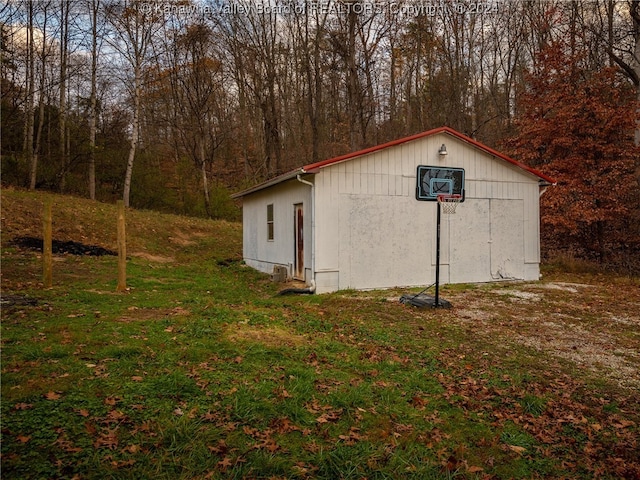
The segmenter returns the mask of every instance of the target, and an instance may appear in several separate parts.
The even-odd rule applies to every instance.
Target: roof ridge
[[[492,155],[510,163],[542,179],[551,184],[557,184],[556,180],[548,176],[542,172],[518,161],[482,143],[447,126],[444,126],[423,132],[405,137],[357,151],[334,157],[318,162],[306,165],[300,168],[306,173],[314,173],[314,171],[327,166],[378,151],[422,138],[441,133],[447,133],[480,149]]]
[[[557,184],[556,180],[540,171],[522,163],[482,143],[447,126],[443,126],[415,134],[381,144],[302,166],[288,172],[282,174],[258,184],[245,190],[232,195],[232,198],[238,198],[243,196],[296,177],[298,175],[308,173],[316,173],[321,169],[328,166],[353,159],[367,154],[372,153],[405,143],[441,133],[446,133],[479,149],[495,157],[505,161],[527,172],[552,185]]]

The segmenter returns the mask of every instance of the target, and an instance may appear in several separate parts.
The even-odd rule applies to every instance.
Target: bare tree
[[[68,72],[67,72],[69,53],[69,15],[71,4],[68,0],[60,0],[60,31],[59,80],[59,149],[62,166],[60,173],[60,190],[64,191],[66,184],[66,173],[69,167],[69,152],[67,146],[67,96]]]
[[[48,9],[51,2],[43,2],[39,5],[43,13],[43,21],[40,30],[42,34],[40,49],[40,70],[38,112],[38,126],[36,130],[36,138],[33,153],[32,165],[30,175],[30,189],[35,189],[37,181],[37,170],[41,148],[43,128],[45,123],[45,110],[47,86],[46,84],[47,76],[47,65],[51,52],[52,44],[47,37]]]
[[[35,178],[37,170],[37,158],[34,154],[33,142],[34,134],[34,114],[33,116],[34,100],[35,66],[34,28],[34,6],[30,1],[27,8],[28,12],[27,41],[27,89],[26,112],[25,133],[23,150],[26,154],[27,160],[30,165],[31,171],[30,189],[35,189]]]
[[[222,63],[211,56],[212,30],[202,22],[187,26],[186,31],[178,34],[174,41],[175,56],[171,71],[171,91],[176,113],[174,126],[178,131],[183,146],[200,172],[206,213],[208,217],[212,217],[208,172],[215,152],[225,138],[219,125],[220,113],[216,100],[225,95],[222,80]]]
[[[292,41],[292,52],[298,69],[296,74],[301,76],[302,91],[298,92],[304,100],[305,106],[305,115],[308,120],[311,139],[311,162],[319,161],[321,143],[322,127],[324,123],[323,106],[323,91],[322,56],[323,42],[329,10],[313,9],[304,9],[295,11],[288,25]]]
[[[100,0],[89,0],[88,5],[90,14],[91,28],[91,78],[89,106],[89,152],[88,181],[89,195],[91,200],[96,200],[96,144],[97,122],[97,76],[99,49],[98,38],[98,16],[100,5]]]
[[[153,9],[148,8],[149,4],[138,0],[128,0],[123,2],[115,1],[105,6],[108,20],[114,28],[114,36],[108,40],[111,46],[117,50],[128,65],[132,70],[132,77],[130,81],[130,91],[133,102],[131,137],[124,182],[123,200],[126,207],[130,206],[131,181],[135,156],[139,141],[142,87],[142,76],[143,70],[147,63],[154,31],[158,19]]]
[[[632,59],[627,68],[623,61],[621,65],[635,84],[637,100],[639,104],[637,111],[637,120],[636,118],[637,127],[635,133],[635,145],[640,147],[640,0],[629,0],[629,9],[633,24],[633,54]],[[636,177],[640,185],[640,160],[638,160],[636,172]],[[618,62],[618,58],[614,56],[614,60]]]
[[[253,129],[259,136],[258,141],[262,146],[261,168],[266,176],[279,172],[282,167],[281,108],[278,92],[279,68],[281,57],[287,53],[279,39],[278,18],[276,13],[272,11],[261,13],[257,12],[252,2],[237,2],[242,5],[246,14],[240,15],[235,14],[223,15],[218,19],[217,25],[233,63],[234,73],[241,102],[246,102],[245,109],[254,111],[261,125],[255,125]]]

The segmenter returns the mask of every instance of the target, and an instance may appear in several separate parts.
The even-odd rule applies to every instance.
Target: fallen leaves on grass
[[[45,399],[52,401],[58,400],[61,398],[61,394],[58,393],[53,391],[49,391],[44,395]]]
[[[355,427],[351,427],[347,434],[339,435],[338,438],[343,441],[347,445],[352,445],[367,438],[367,437],[360,432],[360,428]]]
[[[106,448],[110,450],[115,450],[118,446],[119,442],[117,434],[117,429],[107,429],[104,431],[100,432],[98,436],[95,440],[93,444],[94,448],[98,449],[102,448]]]
[[[321,424],[325,423],[338,421],[343,411],[342,409],[336,409],[329,405],[321,405],[315,398],[313,401],[305,404],[305,407],[310,413],[315,414],[322,413],[316,418],[316,422]]]

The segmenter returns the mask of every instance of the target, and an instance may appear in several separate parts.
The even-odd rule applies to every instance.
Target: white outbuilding
[[[265,273],[284,272],[289,277],[314,285],[318,294],[349,288],[358,290],[429,285],[434,282],[436,266],[436,243],[437,193],[459,193],[463,197],[454,215],[441,214],[440,283],[476,283],[510,279],[538,280],[540,272],[540,230],[539,197],[555,181],[541,172],[520,163],[448,127],[442,127],[384,144],[304,166],[236,194],[243,204],[243,256],[247,265]]]

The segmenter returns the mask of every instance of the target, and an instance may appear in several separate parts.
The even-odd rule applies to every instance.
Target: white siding
[[[442,165],[465,168],[466,201],[460,205],[455,215],[441,215],[441,283],[483,282],[506,278],[537,279],[539,258],[538,184],[537,178],[458,139],[443,133],[379,151],[324,168],[316,176],[316,210],[317,240],[316,275],[323,272],[326,282],[318,292],[349,288],[362,289],[431,284],[435,279],[436,203],[415,201],[416,171],[418,165]],[[437,153],[441,143],[446,143],[449,154],[442,161]]]
[[[490,199],[490,225],[491,233],[490,242],[491,276],[493,280],[510,279],[523,279],[525,275],[524,238],[525,234],[524,209],[524,201],[519,199]]]
[[[305,268],[311,268],[312,260],[311,187],[294,180],[244,197],[243,202],[243,256],[246,264],[266,273],[272,273],[274,265],[283,265],[288,267],[291,276],[295,258],[294,205],[302,202],[304,210],[304,218]],[[267,207],[270,203],[274,205],[274,238],[271,242],[267,237]]]
[[[339,289],[347,288],[362,289],[425,284],[429,281],[432,275],[433,254],[432,237],[428,232],[432,223],[433,205],[414,205],[414,201],[409,197],[398,197],[392,202],[386,196],[357,195],[345,195],[341,201],[339,228],[344,247],[339,251]],[[414,210],[413,218],[409,219],[407,213]],[[415,212],[417,206],[421,212]]]
[[[490,280],[490,260],[491,256],[490,243],[491,236],[490,221],[490,201],[486,199],[475,199],[471,198],[458,206],[454,219],[450,219],[449,227],[450,241],[444,244],[450,253],[450,283],[482,282]]]
[[[292,267],[294,259],[293,204],[303,203],[305,208],[305,267],[316,282],[316,292],[321,293],[347,288],[364,289],[403,286],[427,285],[435,282],[436,217],[437,203],[416,201],[415,196],[417,165],[436,165],[465,168],[466,197],[455,215],[441,215],[441,283],[483,282],[506,278],[537,279],[539,274],[539,190],[537,177],[449,134],[439,133],[321,168],[310,180],[314,183],[313,196],[311,187],[292,180],[244,197],[244,257],[249,265],[270,273],[275,263]],[[274,203],[275,239],[267,242],[266,206]],[[449,154],[442,160],[437,153],[444,142]]]

